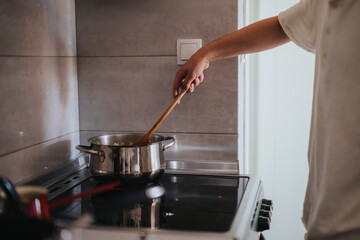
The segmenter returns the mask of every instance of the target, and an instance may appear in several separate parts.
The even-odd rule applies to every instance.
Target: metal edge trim
[[[247,184],[246,189],[241,201],[239,208],[233,221],[232,225],[230,229],[226,234],[233,237],[237,239],[246,239],[246,235],[249,231],[247,230],[251,229],[251,223],[254,207],[258,193],[261,182],[257,176],[253,175],[246,175],[249,177],[249,181]]]
[[[199,173],[203,172],[215,174],[231,175],[232,174],[239,174],[239,165],[238,161],[231,162],[227,161],[215,160],[203,160],[194,162],[186,160],[165,160],[165,171],[172,172],[180,172]]]
[[[77,155],[73,159],[66,163],[61,165],[54,169],[49,172],[26,181],[19,183],[15,185],[33,185],[42,186],[48,188],[48,187],[57,183],[63,179],[84,168],[88,167],[89,162],[89,158],[88,154],[85,154],[81,153]]]

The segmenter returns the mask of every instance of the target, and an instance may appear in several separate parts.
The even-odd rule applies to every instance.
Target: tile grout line
[[[80,131],[79,130],[75,130],[75,131],[62,135],[61,135],[57,137],[51,138],[47,140],[33,144],[29,145],[25,147],[14,150],[11,151],[3,154],[0,154],[0,158],[1,158],[14,153],[20,151],[37,146],[54,140],[65,137],[66,136],[76,133],[79,133],[80,135]]]
[[[169,134],[181,134],[198,135],[216,135],[235,136],[239,136],[239,134],[237,133],[218,133],[200,132],[172,132],[160,131],[162,132],[157,132],[153,134],[160,134],[164,133]],[[145,131],[125,131],[107,130],[80,130],[80,134],[82,132],[102,132],[119,133],[145,133]]]
[[[116,56],[41,56],[23,55],[1,55],[0,58],[11,58],[9,57],[16,58],[133,58],[142,57],[144,58],[149,57],[147,58],[156,57],[176,57],[176,55],[134,55]]]

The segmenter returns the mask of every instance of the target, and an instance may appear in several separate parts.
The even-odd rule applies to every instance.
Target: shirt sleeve
[[[316,2],[319,0],[301,0],[300,2],[286,10],[280,13],[278,17],[280,24],[287,36],[296,44],[302,48],[310,52],[314,53],[316,46],[316,15]]]

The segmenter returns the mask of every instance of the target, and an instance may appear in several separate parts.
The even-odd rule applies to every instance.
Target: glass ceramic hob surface
[[[149,184],[145,186],[118,186],[104,192],[88,196],[74,201],[68,204],[52,209],[51,214],[53,220],[64,223],[75,220],[85,214],[91,214],[94,220],[93,225],[102,226],[146,228],[159,229],[190,230],[197,231],[220,232],[228,231],[234,218],[249,179],[245,177],[223,176],[188,175],[182,174],[164,174],[157,183]],[[90,178],[56,198],[55,201],[64,197],[93,189],[102,185],[94,179]]]

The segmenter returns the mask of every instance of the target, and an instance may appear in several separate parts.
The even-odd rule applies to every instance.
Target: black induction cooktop
[[[116,186],[104,192],[96,194],[76,200],[70,203],[51,210],[51,215],[54,221],[63,223],[70,222],[86,214],[90,214],[94,218],[93,225],[102,226],[142,228],[187,230],[217,232],[224,232],[229,230],[245,190],[248,181],[248,177],[226,176],[191,175],[187,174],[164,174],[158,182],[146,185],[128,186]],[[97,188],[103,184],[91,177],[53,200],[55,201],[67,196]]]

